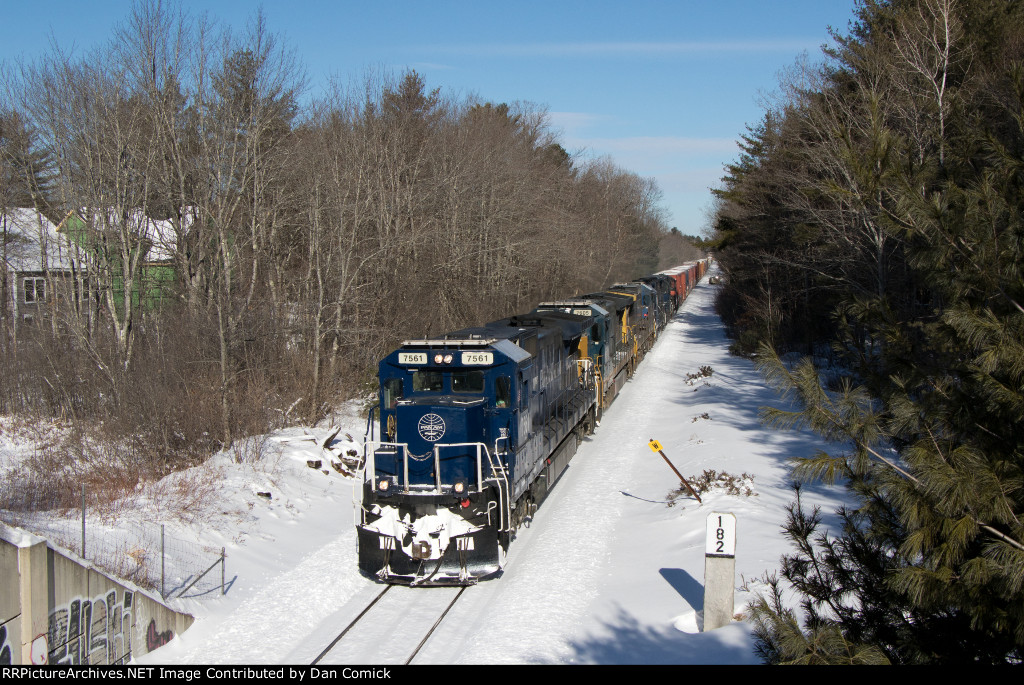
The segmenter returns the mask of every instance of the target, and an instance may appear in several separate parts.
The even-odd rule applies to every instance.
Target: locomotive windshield
[[[485,376],[483,370],[454,370],[450,372],[444,372],[433,370],[420,369],[413,371],[413,392],[444,392],[446,388],[445,377],[450,378],[447,390],[453,393],[483,393],[485,389]]]
[[[443,389],[443,375],[440,371],[420,370],[413,371],[413,392],[441,392]]]
[[[482,393],[484,390],[484,371],[476,370],[471,371],[453,371],[451,375],[451,382],[452,392],[459,393]]]

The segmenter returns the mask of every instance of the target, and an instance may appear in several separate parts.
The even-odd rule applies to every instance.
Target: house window
[[[45,278],[25,278],[23,281],[24,303],[32,303],[45,302],[46,298],[46,283]]]

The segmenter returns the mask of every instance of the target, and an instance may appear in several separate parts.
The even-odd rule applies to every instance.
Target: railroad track
[[[468,587],[415,587],[388,585],[343,629],[312,663],[314,665],[374,663],[410,664],[450,610]]]

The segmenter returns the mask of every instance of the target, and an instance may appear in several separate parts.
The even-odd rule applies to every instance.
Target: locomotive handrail
[[[408,443],[399,443],[371,440],[364,441],[364,482],[368,472],[374,490],[377,490],[375,459],[375,454],[381,448],[393,448],[397,451],[401,451],[403,455],[403,461],[406,465],[405,481],[404,486],[408,489],[408,478],[407,467],[408,447]]]
[[[600,358],[596,358],[592,366],[594,377],[596,401],[600,407],[604,408],[604,394],[605,390],[604,385],[604,375],[602,371],[602,366],[600,362]]]
[[[500,478],[495,478],[498,486],[499,500],[504,496],[505,507],[501,507],[501,519],[499,527],[499,531],[505,531],[507,525],[506,521],[511,522],[511,490],[506,469],[500,458],[498,450],[498,442],[502,440],[509,441],[508,436],[502,436],[495,440],[494,458],[488,454],[492,474],[500,474]]]
[[[477,474],[477,492],[483,491],[483,483],[481,449],[488,455],[488,459],[490,462],[490,454],[485,444],[480,442],[465,442],[463,443],[457,443],[435,444],[434,449],[436,482],[437,492],[441,493],[440,468],[440,448],[475,447],[477,452],[476,458]]]
[[[364,433],[364,444],[373,437],[373,429],[376,424],[373,419],[374,415],[380,408],[380,403],[377,403],[370,408],[367,418],[367,427]]]
[[[593,376],[593,372],[594,364],[593,360],[589,358],[577,359],[576,362],[578,375],[585,385],[590,382]]]
[[[375,457],[377,450],[390,448],[401,454],[403,465],[403,488],[407,493],[410,487],[408,473],[408,444],[371,440],[367,440],[364,444],[364,481],[368,476],[372,481],[374,490],[377,490],[376,477]],[[435,492],[440,494],[442,489],[440,474],[440,453],[441,449],[464,447],[476,447],[476,466],[477,476],[476,491],[480,493],[483,489],[482,455],[486,454],[489,463],[493,465],[493,460],[487,446],[480,442],[466,442],[462,443],[453,443],[435,444],[432,451],[434,456]],[[494,447],[497,452],[497,440]]]

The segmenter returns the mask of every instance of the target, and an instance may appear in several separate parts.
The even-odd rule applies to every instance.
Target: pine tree
[[[36,133],[24,118],[17,111],[0,111],[0,206],[6,210],[18,207],[31,207],[46,213],[51,213],[50,198],[54,178],[52,157],[38,146]]]
[[[840,40],[817,102],[828,103],[838,142],[829,158],[826,138],[805,140],[801,160],[806,167],[783,198],[816,191],[825,217],[828,203],[853,209],[847,220],[867,222],[880,237],[878,288],[841,290],[842,304],[835,309],[835,344],[855,378],[827,391],[809,360],[787,368],[767,346],[760,355],[766,376],[797,403],[796,411],[767,410],[764,419],[778,427],[810,427],[842,448],[798,462],[795,476],[844,482],[857,497],[856,509],[839,511],[843,528],[831,535],[818,533],[819,520],[796,505],[785,528],[796,549],[783,560],[782,575],[803,599],[804,626],[800,628],[778,598],[763,600],[757,610],[765,656],[773,661],[804,662],[822,652],[844,660],[861,645],[877,647],[893,663],[1013,663],[1024,657],[1024,438],[1024,278],[1024,116],[1024,69],[1017,37],[1024,26],[1022,2],[895,0],[862,4],[852,34]],[[790,114],[812,123],[822,112],[812,108]],[[819,274],[825,262],[799,265]],[[795,146],[792,138],[784,137],[780,147]]]

